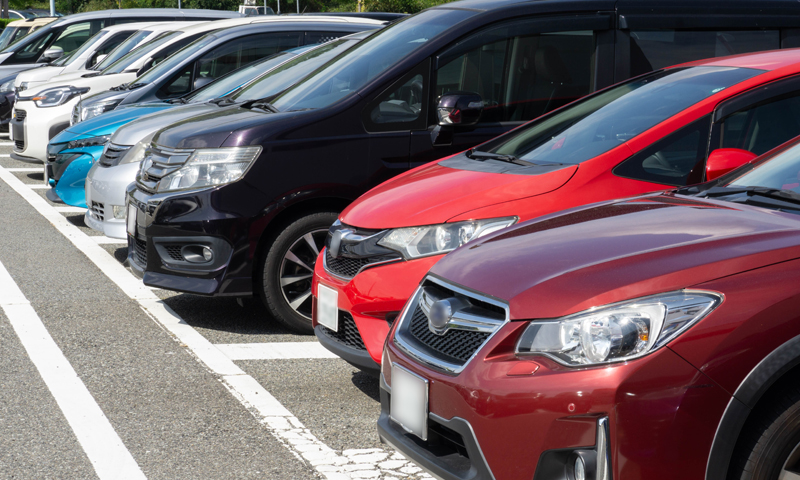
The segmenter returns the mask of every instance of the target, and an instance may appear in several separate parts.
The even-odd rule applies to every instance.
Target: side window
[[[304,45],[319,44],[327,42],[349,34],[348,32],[331,32],[311,31],[309,32],[305,32],[305,38]]]
[[[592,92],[594,71],[595,34],[590,30],[515,35],[510,29],[505,36],[495,31],[491,37],[487,35],[489,42],[477,45],[465,53],[441,63],[437,72],[435,92],[436,97],[451,91],[477,92],[484,100],[484,112],[481,118],[481,123],[530,120]]]
[[[614,168],[613,173],[619,176],[659,184],[681,186],[702,182],[711,124],[711,119],[710,115],[700,119],[672,134],[629,158]]]
[[[780,30],[708,31],[666,30],[630,31],[630,47],[631,77],[669,66],[700,59],[776,49],[780,48]]]
[[[423,93],[423,76],[417,73],[379,102],[379,104],[373,109],[370,117],[373,123],[379,124],[396,123],[402,123],[409,124],[419,119],[422,107]]]
[[[87,66],[91,66],[97,63],[97,59],[102,55],[106,55],[123,42],[135,32],[131,31],[125,31],[123,32],[119,32],[115,34],[103,44],[100,48],[96,50],[92,57],[87,62]]]
[[[98,31],[103,28],[103,21],[93,21],[89,22],[83,22],[70,25],[62,31],[49,48],[59,47],[63,50],[65,55],[71,53],[77,49],[87,40]]]
[[[795,137],[800,131],[800,92],[796,91],[746,108],[736,112],[723,119],[720,129],[720,141],[717,148],[737,148],[744,149],[759,155]]]
[[[205,33],[199,33],[179,40],[155,53],[149,61],[138,71],[138,77],[171,55],[202,36]]]

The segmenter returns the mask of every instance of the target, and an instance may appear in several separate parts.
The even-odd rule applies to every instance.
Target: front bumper
[[[406,355],[390,339],[386,347],[381,386],[382,413],[378,422],[379,435],[382,439],[437,477],[449,480],[489,479],[526,480],[564,480],[568,478],[569,459],[576,453],[597,448],[598,420],[608,417],[608,459],[613,480],[663,480],[679,478],[703,478],[707,460],[718,422],[731,396],[667,347],[635,361],[603,367],[578,369],[564,367],[544,357],[515,357],[512,348],[527,322],[511,322],[503,327],[479,352],[460,374],[452,376],[421,365]],[[429,381],[429,433],[426,441],[407,432],[390,418],[391,364],[399,365]]]
[[[48,147],[49,157],[45,167],[49,181],[54,187],[55,192],[66,204],[86,208],[88,207],[85,191],[86,178],[93,164],[97,162],[102,154],[104,146],[100,145],[73,149],[65,149],[66,144],[52,146]]]
[[[143,279],[145,285],[172,290],[210,296],[251,296],[253,287],[252,271],[256,245],[251,245],[251,233],[254,244],[260,237],[260,231],[255,232],[252,224],[257,222],[256,215],[236,215],[232,209],[224,211],[217,210],[214,206],[221,208],[232,206],[219,198],[220,189],[213,189],[171,194],[148,194],[129,184],[125,203],[136,207],[135,231],[133,236],[128,235],[129,249],[129,263],[132,272]],[[193,263],[187,260],[191,254],[201,251],[204,246],[213,250],[212,261]]]
[[[319,341],[324,346],[349,362],[364,370],[370,371],[378,369],[384,344],[393,321],[418,286],[420,282],[433,265],[444,256],[440,255],[405,261],[400,261],[366,268],[349,280],[339,278],[325,271],[323,258],[325,254],[324,249],[316,263],[312,291],[316,297],[319,283],[338,291],[339,323],[347,322],[346,327],[355,330],[349,337],[331,335],[332,331],[318,326],[315,310],[312,320]],[[353,335],[360,335],[361,343],[352,340]],[[354,359],[363,359],[358,365]],[[368,355],[369,361],[364,355]]]
[[[48,153],[47,149],[49,141],[57,134],[69,126],[69,118],[71,110],[77,100],[73,100],[63,105],[46,108],[37,108],[33,102],[29,101],[17,102],[14,108],[17,111],[25,111],[25,118],[13,118],[10,122],[14,144],[14,150],[11,155],[15,159],[30,162],[41,163],[46,161]]]
[[[0,94],[0,130],[8,131],[11,119],[11,115],[15,100],[15,92],[7,92],[3,94]]]
[[[123,239],[127,238],[125,218],[114,218],[114,206],[125,207],[126,203],[126,188],[134,181],[140,165],[136,163],[123,164],[111,167],[101,167],[99,163],[95,163],[89,171],[85,183],[86,201],[88,209],[85,220],[89,227],[102,233],[111,238]]]

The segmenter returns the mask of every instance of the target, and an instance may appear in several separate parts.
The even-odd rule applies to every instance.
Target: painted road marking
[[[99,236],[90,236],[94,241],[99,244],[127,244],[127,240],[123,239],[115,239],[103,235]]]
[[[28,202],[126,294],[138,302],[143,310],[180,343],[202,364],[219,377],[223,385],[275,437],[298,458],[304,460],[328,480],[344,480],[366,478],[379,478],[385,475],[395,476],[416,475],[421,478],[431,478],[421,473],[420,469],[400,455],[379,449],[369,449],[370,454],[354,453],[362,451],[355,450],[338,453],[322,442],[257,381],[248,375],[162,301],[147,287],[86,234],[70,223],[45,200],[5,168],[0,167],[0,178]]]
[[[79,207],[65,206],[67,207],[62,206],[54,207],[54,208],[57,212],[64,213],[84,213],[88,210],[85,208]]]
[[[147,479],[99,406],[62,352],[52,338],[41,320],[1,262],[0,263],[0,291],[4,293],[0,299],[0,305],[29,356],[56,401],[100,479]]]
[[[33,189],[47,189],[51,188],[50,185],[46,184],[25,184],[28,188]]]
[[[0,142],[0,146],[13,146],[14,144],[15,143],[10,141],[8,142]]]
[[[285,342],[263,343],[235,344],[216,344],[215,346],[225,355],[232,360],[257,360],[292,359],[338,358],[338,356],[327,350],[318,342],[313,341],[311,342]]]
[[[7,168],[8,171],[13,172],[38,172],[40,173],[44,170],[40,167],[41,168]]]

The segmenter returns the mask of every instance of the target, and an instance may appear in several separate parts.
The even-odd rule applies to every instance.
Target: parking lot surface
[[[214,299],[147,288],[124,267],[128,246],[85,227],[81,209],[47,201],[41,166],[11,160],[7,134],[0,134],[0,202],[3,207],[3,225],[0,232],[0,404],[0,478],[38,479],[50,478],[245,479],[365,478],[400,479],[429,478],[417,467],[379,442],[374,423],[379,413],[378,381],[330,354],[311,336],[293,335],[272,321],[259,299]]]

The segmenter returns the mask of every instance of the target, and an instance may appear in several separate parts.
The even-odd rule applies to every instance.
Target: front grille
[[[141,175],[137,176],[137,185],[143,190],[154,194],[159,181],[164,177],[176,171],[182,167],[193,152],[193,150],[185,149],[174,149],[153,145],[145,158],[143,168]]]
[[[451,374],[458,374],[470,360],[507,321],[508,317],[506,306],[496,300],[481,296],[454,286],[448,285],[439,279],[427,278],[412,298],[405,314],[400,318],[398,327],[395,333],[395,343],[408,353],[422,362]],[[434,289],[442,299],[454,297],[468,302],[468,308],[453,313],[463,312],[478,323],[464,323],[464,320],[449,324],[442,334],[434,333],[429,325],[429,320],[421,305],[422,289]]]
[[[357,350],[365,351],[366,349],[364,342],[351,315],[347,312],[339,311],[338,326],[338,333],[326,327],[322,326],[323,332],[329,337],[344,345]]]
[[[147,244],[145,240],[135,239],[129,236],[129,251],[133,252],[132,256],[135,262],[141,266],[146,268],[147,262],[147,255],[146,246]]]
[[[182,254],[182,249],[180,245],[165,245],[164,247],[172,260],[179,261],[184,261],[184,257]]]
[[[330,254],[328,249],[326,249],[324,266],[325,270],[334,275],[343,278],[349,279],[354,277],[360,270],[369,265],[395,260],[400,260],[399,257],[394,258],[386,256],[380,256],[360,258],[353,258],[341,256],[335,258]]]
[[[104,203],[99,202],[91,201],[90,214],[91,217],[101,222],[104,221],[105,214],[104,211]]]
[[[16,120],[23,120],[26,118],[27,114],[25,110],[15,110],[15,112],[14,116]]]
[[[105,167],[109,167],[117,165],[126,152],[131,148],[131,146],[121,145],[117,145],[112,143],[108,143],[105,148],[102,155],[99,160],[99,165]]]
[[[25,143],[24,140],[14,140],[14,149],[18,151],[24,151],[25,147]]]

